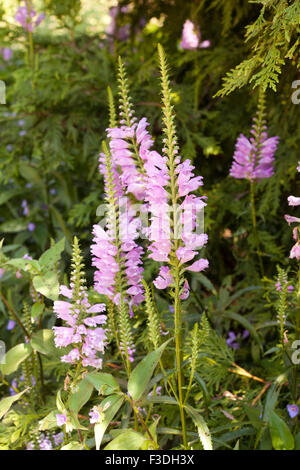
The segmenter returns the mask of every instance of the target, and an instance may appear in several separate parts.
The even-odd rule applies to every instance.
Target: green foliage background
[[[103,183],[98,173],[98,153],[108,125],[107,85],[111,86],[116,98],[116,62],[119,55],[124,58],[138,117],[146,116],[150,121],[153,134],[160,143],[161,115],[156,47],[158,42],[162,44],[168,56],[182,157],[193,159],[197,174],[204,176],[204,194],[209,198],[205,214],[205,231],[210,235],[206,254],[211,264],[205,276],[195,274],[192,281],[192,294],[186,308],[186,325],[191,327],[202,311],[206,311],[210,324],[225,339],[229,329],[254,328],[250,348],[238,351],[239,359],[269,380],[280,372],[279,362],[262,359],[261,344],[267,348],[276,345],[275,311],[265,307],[273,293],[263,297],[256,263],[254,241],[251,234],[251,219],[248,183],[228,177],[237,136],[242,133],[248,136],[257,104],[258,86],[266,90],[269,135],[279,135],[280,142],[276,155],[276,172],[272,178],[257,184],[258,225],[266,275],[264,288],[276,275],[276,265],[296,267],[287,260],[292,243],[291,230],[282,218],[288,210],[287,195],[299,195],[296,167],[299,159],[300,128],[299,105],[291,103],[292,83],[299,78],[299,41],[300,1],[273,0],[249,1],[245,0],[159,1],[121,1],[119,6],[131,8],[117,18],[118,28],[130,23],[130,37],[124,41],[104,35],[108,19],[108,2],[81,2],[77,0],[45,0],[38,3],[39,11],[45,11],[47,18],[34,33],[34,63],[30,58],[26,34],[13,20],[12,13],[17,9],[17,2],[12,1],[0,8],[0,48],[12,47],[14,57],[8,62],[0,59],[0,79],[6,83],[8,104],[0,106],[0,239],[5,238],[5,255],[20,257],[27,253],[37,259],[49,245],[51,238],[57,240],[65,235],[69,254],[72,237],[78,235],[84,249],[88,278],[91,284],[92,275],[89,251],[92,224],[97,221],[96,210],[102,199]],[[203,39],[211,40],[211,48],[194,51],[181,51],[179,45],[183,23],[188,18],[199,24]],[[208,386],[213,388],[225,379],[224,371],[230,362],[231,351],[217,349],[215,336],[209,336],[207,351],[212,351],[213,361],[219,353],[219,368],[212,369],[203,363]],[[1,280],[1,288],[15,309],[20,312],[23,299],[29,297],[26,281],[6,273]],[[8,344],[15,344],[18,333],[9,334],[5,329],[8,319],[6,306],[0,300],[0,327]],[[168,326],[168,305],[162,294],[158,300]],[[222,427],[223,414],[216,412],[212,421],[215,428]],[[23,216],[22,202],[27,199],[30,215]],[[148,262],[145,273],[150,278],[154,268]],[[249,386],[246,401],[256,394]],[[70,259],[65,254],[64,263],[68,273]],[[29,221],[37,226],[32,233],[28,229]],[[293,298],[289,307],[294,311],[297,300]],[[53,325],[49,308],[49,327]],[[247,293],[240,298],[238,292]]]

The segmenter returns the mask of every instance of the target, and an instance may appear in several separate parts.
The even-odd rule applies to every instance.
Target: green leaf
[[[147,439],[141,434],[135,431],[131,430],[127,430],[127,431],[121,434],[110,442],[103,450],[140,450],[143,445]]]
[[[20,173],[23,178],[28,180],[31,183],[33,183],[40,186],[43,186],[43,182],[41,178],[40,177],[38,170],[36,169],[24,162],[21,162],[19,168]]]
[[[38,331],[32,335],[31,340],[30,342],[33,348],[34,349],[39,352],[46,355],[56,355],[57,353],[57,348],[55,347],[53,330],[48,329],[44,329]]]
[[[199,437],[201,442],[204,449],[205,450],[213,450],[211,437],[210,432],[205,421],[201,415],[195,409],[188,405],[185,405],[185,408],[193,420],[198,430]]]
[[[151,378],[157,364],[168,343],[173,339],[171,338],[160,346],[158,349],[148,354],[135,368],[132,372],[129,378],[128,385],[128,391],[134,401],[138,400],[142,395],[146,389],[147,385]]]
[[[205,383],[203,379],[195,372],[194,375],[194,379],[197,381],[201,388],[206,406],[210,406],[209,405],[211,401],[211,398]]]
[[[152,403],[163,404],[174,405],[178,405],[178,403],[176,399],[172,397],[168,396],[149,396],[145,401],[145,403]]]
[[[18,269],[21,269],[25,271],[30,271],[34,273],[35,273],[39,272],[40,268],[38,261],[34,260],[27,260],[23,258],[17,258],[9,260],[4,264],[6,264],[10,265]]]
[[[48,272],[43,275],[35,276],[33,279],[33,285],[36,290],[43,295],[48,298],[54,301],[58,299],[59,293],[59,286],[58,279],[56,273],[49,271],[51,272]]]
[[[2,374],[8,375],[16,371],[21,363],[32,353],[32,348],[30,344],[21,343],[17,345],[8,351],[5,355],[3,359],[3,363],[0,367]]]
[[[76,441],[71,441],[71,442],[62,447],[61,450],[83,450],[84,445]]]
[[[26,220],[18,219],[12,219],[14,220],[7,221],[0,225],[0,232],[7,233],[15,233],[23,231],[27,229],[28,223]]]
[[[69,402],[69,406],[70,410],[77,414],[79,411],[85,404],[89,399],[90,398],[93,391],[93,385],[85,378],[77,385],[76,390],[71,396]]]
[[[2,419],[4,415],[8,412],[11,407],[13,403],[20,399],[20,398],[23,394],[29,390],[27,387],[26,389],[19,393],[10,397],[3,398],[0,402],[0,419]]]
[[[37,302],[33,304],[31,311],[31,317],[32,321],[35,321],[42,313],[44,309],[45,305],[43,303]]]
[[[63,252],[65,245],[65,238],[62,238],[60,241],[43,253],[39,259],[39,262],[42,268],[48,268],[46,269],[53,267],[60,259],[62,251]]]
[[[294,450],[294,439],[289,428],[282,418],[277,415],[273,410],[270,414],[269,425],[272,441],[273,448],[276,450]]]
[[[51,429],[57,427],[57,422],[56,415],[59,414],[58,410],[54,410],[50,412],[46,417],[39,421],[39,430],[42,431]]]
[[[95,424],[94,431],[95,436],[96,448],[99,451],[101,444],[105,431],[117,412],[121,406],[123,402],[124,398],[119,395],[112,395],[105,398],[101,403],[102,409],[105,409],[105,405],[110,404],[108,408],[105,411],[105,417],[103,421]]]
[[[294,440],[295,442],[295,450],[300,450],[300,432],[298,432],[295,436]]]
[[[99,393],[101,395],[109,395],[115,392],[120,390],[119,384],[116,380],[111,374],[107,373],[92,372],[85,375],[85,379],[89,381],[95,388]]]

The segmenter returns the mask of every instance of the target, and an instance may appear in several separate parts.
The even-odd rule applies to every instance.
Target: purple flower
[[[237,337],[235,333],[231,331],[228,332],[228,337],[226,341],[227,345],[234,349],[239,349],[240,347],[239,343],[237,342],[236,341]]]
[[[299,407],[297,405],[293,404],[288,404],[287,406],[287,410],[289,414],[289,415],[291,418],[295,418],[298,415],[299,411]]]
[[[11,49],[7,47],[5,47],[2,52],[3,59],[6,61],[9,61],[12,57],[13,53]]]
[[[64,439],[64,435],[61,431],[60,433],[55,434],[52,436],[54,441],[55,447],[57,447],[61,444],[63,443]]]
[[[65,425],[67,423],[67,419],[66,415],[62,414],[56,414],[56,418],[57,426],[60,426],[58,427]]]
[[[242,336],[239,332],[237,336],[233,331],[229,331],[228,333],[228,337],[226,341],[227,345],[232,348],[235,349],[239,349],[240,347],[238,340],[242,339],[243,340],[249,337],[250,334],[248,330],[244,330],[242,334]]]
[[[28,225],[28,229],[31,233],[32,232],[35,230],[36,226],[35,224],[30,222]]]
[[[39,440],[39,444],[40,450],[51,450],[53,449],[51,440],[50,440],[48,436],[42,435],[40,439]]]
[[[17,22],[21,24],[25,31],[32,32],[33,32],[36,27],[45,19],[45,13],[41,13],[38,17],[36,12],[33,8],[32,1],[26,2],[24,0],[23,4],[25,5],[19,7],[16,13],[15,18]]]
[[[90,419],[90,423],[93,424],[100,422],[101,416],[99,412],[99,411],[96,406],[92,408],[89,413]]]
[[[28,205],[26,200],[23,200],[21,205],[23,209],[23,215],[26,216],[30,213],[29,212]]]
[[[16,322],[14,320],[10,319],[7,324],[6,329],[6,330],[10,331],[14,329],[16,325]]]
[[[3,276],[5,272],[6,271],[2,268],[0,268],[0,278],[3,277]]]

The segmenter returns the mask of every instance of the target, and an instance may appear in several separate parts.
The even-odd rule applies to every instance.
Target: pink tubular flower
[[[284,217],[288,224],[290,225],[292,223],[300,223],[300,218],[294,217],[287,214]]]
[[[193,264],[186,268],[189,271],[196,272],[200,272],[207,268],[209,265],[209,263],[207,259],[199,259],[199,260],[193,263]]]
[[[182,36],[180,44],[181,49],[186,50],[195,50],[199,48],[206,48],[210,47],[210,41],[208,40],[201,42],[201,34],[199,28],[196,27],[193,22],[188,19],[187,19],[184,24],[182,32]]]
[[[155,286],[159,289],[164,289],[170,286],[173,282],[173,277],[170,271],[170,268],[166,266],[161,266],[160,269],[159,276],[153,282]]]
[[[289,196],[288,198],[288,202],[289,206],[299,206],[300,204],[300,197]]]
[[[292,258],[296,258],[298,261],[300,258],[300,246],[297,242],[292,248],[290,252],[290,256],[289,256],[292,260]]]
[[[41,13],[38,17],[36,12],[33,8],[31,0],[27,2],[23,2],[23,7],[22,5],[19,7],[15,16],[16,21],[21,24],[21,25],[24,29],[25,30],[29,32],[33,32],[36,27],[45,19],[45,13]]]
[[[187,280],[185,280],[181,295],[180,294],[180,298],[181,300],[185,300],[189,297],[190,289],[189,284]]]
[[[78,348],[75,348],[68,353],[68,354],[61,357],[61,361],[63,362],[75,364],[73,363],[77,362],[80,358],[80,354]]]

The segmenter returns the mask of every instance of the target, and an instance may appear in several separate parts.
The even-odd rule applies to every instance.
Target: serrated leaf
[[[188,405],[184,405],[185,408],[193,420],[198,430],[198,434],[204,450],[213,450],[211,437],[210,432],[205,421],[201,415],[199,414],[197,410]]]

